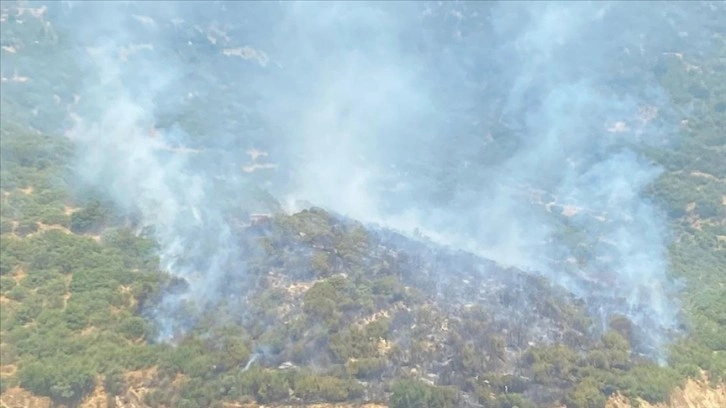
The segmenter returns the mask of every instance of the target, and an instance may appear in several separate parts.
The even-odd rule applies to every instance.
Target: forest
[[[59,45],[65,40],[31,24],[12,24],[18,9],[3,3],[3,56],[0,137],[0,406],[14,408],[8,401],[20,390],[48,400],[55,406],[79,406],[102,391],[108,407],[140,406],[193,408],[348,402],[352,404],[377,403],[394,408],[419,407],[535,407],[602,408],[616,393],[636,402],[662,403],[688,379],[707,380],[715,387],[726,380],[726,133],[726,42],[722,37],[719,57],[662,55],[653,65],[658,80],[677,106],[699,113],[682,123],[678,148],[651,146],[641,152],[665,170],[648,189],[648,197],[666,210],[672,238],[668,247],[668,274],[681,283],[682,333],[668,344],[664,365],[638,351],[632,323],[626,316],[611,316],[604,330],[597,331],[584,303],[545,278],[429,242],[418,242],[382,227],[369,226],[316,206],[294,213],[284,212],[269,194],[256,189],[255,204],[270,211],[256,220],[249,209],[225,208],[224,216],[234,221],[233,242],[245,259],[225,273],[219,301],[212,310],[191,306],[179,313],[190,330],[168,342],[158,341],[160,329],[150,315],[164,294],[184,289],[189,284],[160,267],[158,242],[140,231],[136,216],[112,201],[104,192],[77,186],[73,177],[74,143],[61,133],[71,121],[52,96],[71,101],[78,75]],[[22,72],[33,80],[9,80],[11,62],[19,67],[43,57],[61,67]],[[37,36],[39,43],[14,53],[5,48]],[[576,233],[563,228],[564,240],[578,240]],[[233,271],[244,268],[244,281]]]

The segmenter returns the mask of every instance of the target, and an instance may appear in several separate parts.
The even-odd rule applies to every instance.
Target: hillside
[[[453,3],[392,6],[386,13],[312,9],[324,24],[305,19],[311,11],[269,4],[257,8],[227,3],[170,10],[167,5],[86,6],[61,3],[3,2],[1,11],[0,206],[0,404],[4,407],[393,407],[692,407],[715,408],[726,404],[726,86],[726,11],[721,3],[705,3],[673,13],[674,31],[651,37],[641,51],[619,52],[602,83],[648,97],[606,108],[609,90],[580,81],[571,86],[548,68],[545,46],[528,36],[533,70],[547,71],[542,84],[520,83],[525,73],[507,73],[493,83],[453,68],[492,44],[478,43],[490,6]],[[355,26],[356,12],[362,25],[380,19],[384,40],[359,40],[358,53],[396,62],[383,68],[352,52],[352,66],[335,66],[349,38],[328,38],[327,23]],[[449,72],[423,93],[410,71],[409,59],[431,62],[416,75]],[[388,31],[405,40],[420,38],[411,55],[389,55]],[[468,105],[484,87],[501,112]],[[589,45],[577,43],[573,49],[583,54],[566,75],[580,75]],[[381,95],[333,74],[337,69],[377,87]],[[311,55],[332,65],[317,73],[306,69]],[[408,232],[410,208],[429,216]],[[476,67],[493,72],[509,64],[493,59]],[[610,121],[606,130],[591,129],[590,116]],[[686,26],[689,15],[708,15],[699,27]],[[595,133],[607,141],[555,134]],[[390,22],[389,13],[400,13],[402,27]],[[296,115],[309,101],[315,114]],[[442,89],[456,85],[460,100]],[[110,23],[108,15],[123,16],[122,23]],[[555,129],[541,137],[532,128]],[[359,140],[349,135],[359,131],[371,135]],[[511,96],[523,86],[527,95]]]

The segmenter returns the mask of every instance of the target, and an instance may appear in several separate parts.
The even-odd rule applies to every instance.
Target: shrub
[[[391,408],[452,408],[457,406],[457,397],[455,391],[450,388],[430,386],[418,380],[401,380],[395,382],[391,388],[392,393],[390,399],[389,404]]]

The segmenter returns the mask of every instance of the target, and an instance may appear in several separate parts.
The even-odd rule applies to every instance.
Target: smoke
[[[186,327],[186,322],[176,318],[185,305],[191,304],[202,310],[217,303],[225,270],[242,261],[234,243],[229,222],[224,219],[220,200],[215,200],[214,181],[194,161],[201,157],[198,152],[178,150],[177,142],[187,137],[179,127],[156,131],[156,104],[163,104],[164,92],[178,84],[183,67],[182,62],[169,55],[154,53],[157,28],[152,20],[134,15],[149,32],[125,29],[124,24],[129,18],[122,2],[115,5],[98,5],[82,10],[88,22],[81,24],[77,32],[87,39],[96,39],[98,33],[105,33],[98,42],[89,44],[79,50],[79,59],[87,64],[87,88],[81,93],[76,125],[68,135],[78,146],[77,172],[85,184],[95,187],[113,199],[116,205],[126,212],[141,215],[140,229],[149,231],[157,241],[160,249],[160,268],[188,282],[187,290],[175,294],[169,293],[152,313],[160,326],[160,338],[165,341]],[[136,43],[144,33],[148,42]],[[149,54],[139,58],[132,58],[135,53]]]
[[[647,346],[659,347],[677,326],[677,306],[672,300],[674,288],[667,275],[665,217],[642,193],[659,174],[658,167],[636,153],[639,147],[668,144],[673,133],[665,115],[672,110],[653,73],[649,71],[646,51],[655,55],[664,49],[648,42],[650,33],[644,20],[632,21],[634,12],[647,12],[648,18],[662,17],[630,5],[595,3],[550,3],[522,4],[509,2],[487,5],[427,5],[424,10],[389,10],[397,19],[376,18],[376,25],[369,22],[381,7],[360,5],[355,8],[357,19],[346,23],[345,32],[365,32],[333,55],[335,70],[327,69],[328,63],[316,65],[315,89],[307,95],[289,133],[302,140],[304,158],[296,167],[293,195],[359,219],[410,232],[417,230],[444,244],[466,249],[508,265],[543,273],[591,302],[605,325],[609,316],[619,312],[631,318],[649,336],[640,340]],[[578,242],[573,247],[555,239],[563,228],[575,229],[588,239],[584,255]],[[449,38],[426,38],[427,19],[451,19],[438,34]],[[336,39],[342,19],[316,18],[316,29],[325,24]],[[399,41],[406,33],[426,43],[422,53],[412,43]],[[307,17],[312,20],[317,10],[310,6]],[[571,269],[564,260],[574,260],[578,266]],[[489,72],[476,79],[478,69]],[[360,56],[359,48],[373,49]],[[623,28],[621,20],[633,22]],[[418,21],[410,15],[418,11]]]
[[[129,3],[67,4],[55,11],[56,22],[76,41],[78,58],[88,73],[72,136],[79,146],[78,172],[86,183],[104,189],[123,209],[138,212],[159,243],[162,268],[190,282],[188,292],[166,297],[155,315],[165,339],[178,329],[175,316],[186,301],[206,307],[219,302],[220,289],[233,264],[235,280],[245,281],[244,256],[234,244],[228,215],[230,201],[243,200],[250,192],[239,187],[250,184],[266,188],[292,211],[299,202],[309,202],[363,221],[410,233],[419,232],[440,243],[547,276],[590,302],[605,323],[613,313],[625,314],[644,330],[643,345],[658,349],[677,325],[677,310],[667,272],[667,232],[664,214],[642,193],[661,171],[639,153],[644,147],[665,146],[674,139],[676,115],[650,66],[660,54],[687,45],[683,32],[691,29],[691,38],[701,38],[691,19],[698,10],[682,3],[651,7],[638,3],[340,2]]]

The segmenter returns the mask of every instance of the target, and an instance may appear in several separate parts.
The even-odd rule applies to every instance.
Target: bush
[[[675,370],[667,367],[661,367],[651,364],[635,366],[623,379],[622,386],[623,393],[630,397],[639,397],[651,403],[660,403],[668,400],[670,394],[675,387],[682,385],[683,379]]]
[[[366,358],[358,360],[350,360],[345,365],[346,371],[349,375],[364,379],[369,378],[377,378],[383,371],[386,367],[388,361],[384,358]]]
[[[120,334],[127,338],[127,339],[134,340],[144,337],[147,333],[147,325],[144,319],[139,317],[134,316],[123,320],[120,326],[119,330]]]
[[[320,376],[304,373],[300,373],[295,376],[293,384],[294,395],[300,398],[307,402],[321,401],[328,402],[341,402],[360,397],[363,392],[363,387],[355,381],[342,379],[331,376]]]
[[[75,212],[71,215],[70,226],[72,232],[77,233],[96,233],[104,226],[111,212],[98,201],[93,201],[85,208]]]
[[[457,399],[455,391],[450,388],[431,386],[417,380],[401,380],[394,383],[391,388],[392,394],[390,398],[389,404],[391,408],[452,408],[457,406]]]
[[[127,388],[123,374],[122,370],[118,367],[114,367],[106,372],[104,380],[104,388],[105,392],[112,396],[121,395],[125,393]]]
[[[283,372],[265,370],[258,367],[253,367],[241,374],[240,383],[240,387],[243,394],[254,396],[259,403],[270,403],[284,400],[289,397],[289,390],[291,385],[289,375]]]
[[[340,296],[338,291],[329,281],[325,281],[314,284],[306,293],[304,299],[304,310],[310,317],[322,320],[329,326],[336,324],[342,315],[339,309],[339,304]]]
[[[573,389],[569,391],[565,397],[564,402],[568,408],[602,408],[605,406],[607,399],[601,392],[596,382],[592,380],[584,380],[576,385]]]
[[[76,359],[51,359],[28,364],[21,367],[18,374],[21,386],[38,395],[47,396],[56,401],[70,403],[79,401],[89,392],[93,389],[94,385],[93,375],[87,362]]]

